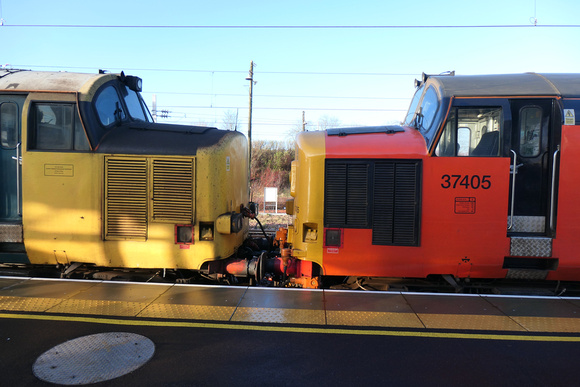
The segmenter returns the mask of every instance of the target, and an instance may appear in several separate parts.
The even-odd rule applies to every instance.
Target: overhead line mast
[[[251,177],[251,162],[252,144],[251,140],[252,122],[252,115],[253,93],[253,87],[254,83],[253,76],[253,69],[255,65],[253,61],[251,61],[250,69],[249,72],[249,76],[245,79],[250,81],[249,92],[249,107],[248,130],[248,135],[249,151],[248,151],[250,174]]]

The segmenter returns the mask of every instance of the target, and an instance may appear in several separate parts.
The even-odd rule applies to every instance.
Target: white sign
[[[564,109],[564,125],[575,125],[575,110],[573,109]]]
[[[265,187],[264,192],[264,202],[277,202],[277,192],[278,188],[276,187]]]

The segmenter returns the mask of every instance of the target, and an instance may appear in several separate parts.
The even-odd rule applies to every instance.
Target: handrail
[[[16,144],[16,154],[15,158],[13,155],[12,159],[16,161],[16,174],[17,196],[16,194],[17,207],[18,215],[22,215],[21,211],[20,194],[20,188],[21,184],[20,183],[21,179],[20,172],[20,167],[22,160],[20,153],[20,147],[21,143]]]
[[[512,186],[511,201],[510,220],[508,228],[510,231],[513,227],[514,212],[515,192],[515,179],[517,172],[517,155],[515,151],[510,149],[510,152],[512,152],[514,157],[513,158],[513,162],[511,170],[512,176]]]
[[[556,161],[560,151],[560,145],[558,145],[556,150],[553,155],[552,166],[552,176],[551,193],[550,216],[550,230],[554,232],[555,223],[554,225],[555,205],[555,193],[556,177],[556,173],[557,165]]]

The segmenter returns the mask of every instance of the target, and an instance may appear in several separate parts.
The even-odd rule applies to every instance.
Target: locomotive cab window
[[[95,107],[100,121],[103,126],[110,126],[114,124],[119,124],[126,119],[126,113],[116,89],[113,85],[109,85],[99,93],[95,101]]]
[[[423,93],[424,86],[421,86],[416,92],[411,103],[407,113],[406,118],[404,122],[404,125],[408,126],[412,126],[415,116],[416,110],[420,100]]]
[[[520,115],[520,155],[524,157],[537,157],[540,153],[541,130],[542,116],[542,109],[536,106],[521,108]]]
[[[498,107],[491,108],[455,108],[451,110],[442,134],[435,150],[435,155],[440,156],[458,156],[491,157],[500,155],[500,148],[502,133],[502,110]]]
[[[130,89],[129,87],[125,86],[122,92],[124,99],[124,101],[127,106],[128,112],[132,119],[140,121],[151,122],[153,121],[147,108],[140,95],[135,91]]]
[[[439,126],[439,122],[436,118],[439,112],[440,101],[437,93],[433,87],[429,87],[425,92],[422,98],[421,103],[416,112],[413,126],[420,131],[428,145],[432,140],[438,126]]]
[[[15,148],[18,144],[18,106],[12,102],[6,102],[1,104],[0,105],[0,145],[2,148],[9,149]]]
[[[72,104],[52,103],[37,103],[32,107],[33,115],[32,120],[34,129],[30,131],[29,149],[44,150],[89,150],[89,144],[80,121],[76,105]]]

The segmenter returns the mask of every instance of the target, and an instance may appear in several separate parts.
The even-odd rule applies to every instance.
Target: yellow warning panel
[[[409,328],[425,328],[417,316],[413,313],[374,312],[372,311],[344,311],[330,310],[326,312],[327,320],[327,324],[330,325],[355,326],[384,327]]]
[[[221,306],[201,305],[173,304],[163,304],[155,303],[146,307],[137,317],[154,318],[179,319],[194,320],[230,321],[236,307]]]
[[[421,313],[417,315],[427,329],[450,329],[473,330],[513,331],[527,331],[523,327],[513,320],[506,316],[475,314],[447,314]]]
[[[289,324],[310,324],[325,325],[325,315],[324,310],[308,309],[274,308],[256,307],[239,307],[236,311],[231,321],[244,322],[280,323]]]

